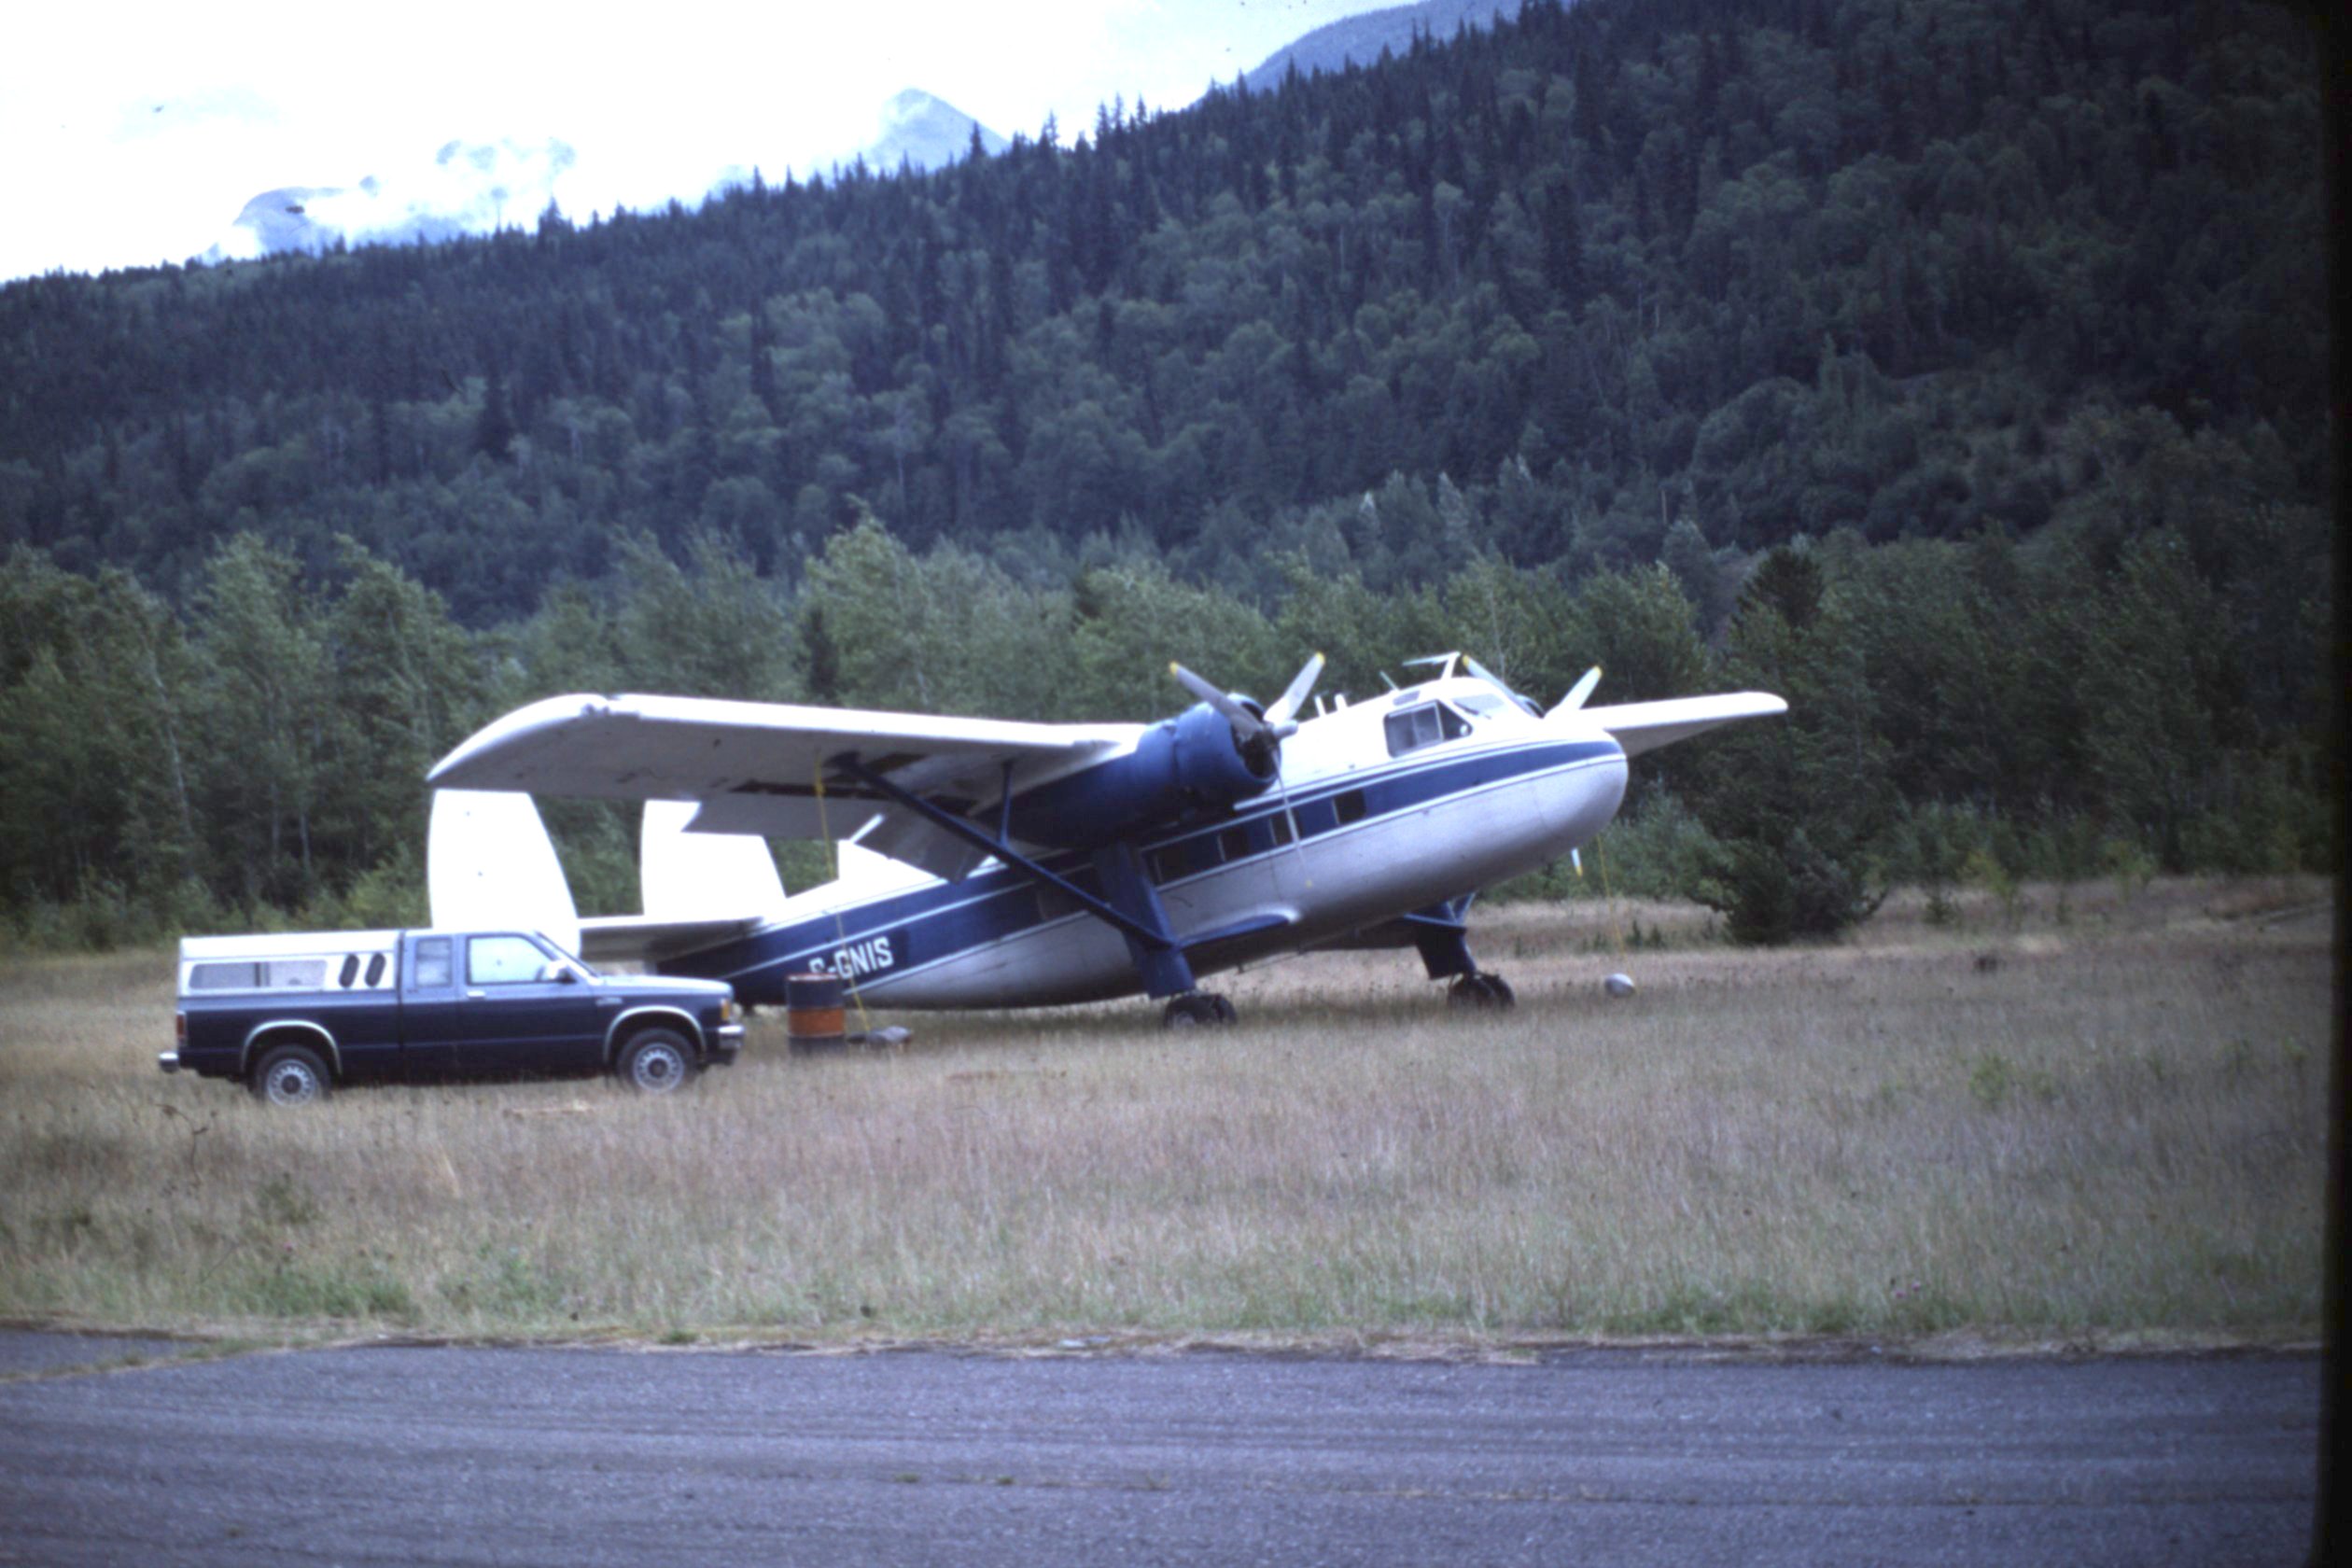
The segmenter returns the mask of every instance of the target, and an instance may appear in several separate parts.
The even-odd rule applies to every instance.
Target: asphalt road
[[[1581,1351],[1519,1366],[1205,1354],[1013,1358],[924,1351],[832,1356],[752,1352],[384,1348],[122,1363],[103,1344],[63,1352],[0,1336],[0,1562],[81,1563],[1838,1563],[2292,1564],[2303,1559],[2313,1505],[2318,1366],[2308,1357],[1906,1365],[1741,1363]]]

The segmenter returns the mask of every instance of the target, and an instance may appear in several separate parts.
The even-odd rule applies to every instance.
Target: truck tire
[[[293,1107],[322,1101],[332,1093],[332,1081],[321,1057],[306,1045],[282,1044],[265,1050],[250,1072],[249,1086],[252,1094],[265,1104],[279,1107]]]
[[[692,1045],[675,1030],[664,1027],[642,1029],[625,1043],[616,1061],[614,1072],[623,1087],[642,1095],[665,1095],[676,1092],[693,1079],[698,1067]]]

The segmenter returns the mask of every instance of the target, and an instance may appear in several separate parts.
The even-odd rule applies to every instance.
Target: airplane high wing
[[[1583,709],[1585,716],[1607,730],[1629,758],[1735,721],[1785,714],[1786,701],[1774,694],[1757,693],[1735,693]]]
[[[484,728],[441,762],[427,777],[434,788],[636,800],[657,799],[699,802],[693,831],[791,838],[844,837],[878,813],[884,819],[862,836],[867,847],[950,880],[962,877],[987,856],[973,845],[897,805],[876,778],[959,817],[1003,795],[1015,770],[1029,786],[1097,763],[1131,748],[1143,726],[1132,724],[1054,724],[664,696],[573,694],[531,703]]]

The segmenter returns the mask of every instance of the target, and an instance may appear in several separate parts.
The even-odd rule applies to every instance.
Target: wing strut
[[[1152,998],[1173,996],[1195,989],[1195,979],[1183,949],[1169,929],[1163,907],[1130,842],[1120,840],[1095,853],[1096,873],[1113,901],[1099,899],[1011,847],[1010,843],[909,791],[864,763],[856,753],[843,753],[829,763],[945,832],[979,848],[1039,885],[1054,889],[1126,936],[1131,958]]]

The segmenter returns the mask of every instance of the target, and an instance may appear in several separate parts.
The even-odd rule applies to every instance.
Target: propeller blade
[[[1601,667],[1597,665],[1588,670],[1558,705],[1545,714],[1547,719],[1580,709],[1598,684],[1603,673]]]
[[[1269,732],[1267,722],[1230,694],[1179,664],[1171,663],[1169,668],[1176,680],[1189,693],[1225,718],[1234,730],[1237,740],[1247,743]]]
[[[1317,651],[1300,670],[1289,686],[1267,711],[1267,721],[1279,734],[1286,736],[1296,730],[1296,715],[1311,692],[1325,665],[1324,655]]]

